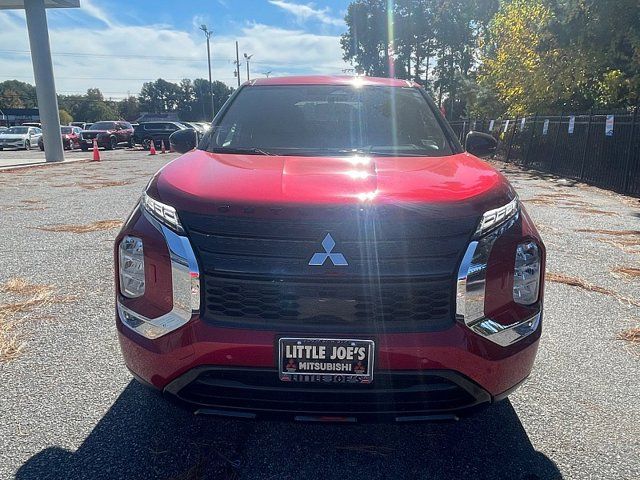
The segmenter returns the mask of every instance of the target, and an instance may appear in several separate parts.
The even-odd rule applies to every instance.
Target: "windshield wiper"
[[[258,155],[273,156],[277,154],[271,152],[258,148],[252,147],[248,148],[240,147],[213,147],[207,150],[213,153],[245,154],[254,155]]]

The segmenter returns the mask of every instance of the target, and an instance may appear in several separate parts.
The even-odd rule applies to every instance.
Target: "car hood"
[[[28,138],[28,134],[4,134],[0,133],[0,139],[20,140]]]
[[[157,199],[184,211],[211,212],[214,207],[237,205],[376,204],[453,204],[471,206],[474,213],[503,205],[514,197],[515,193],[505,177],[487,163],[467,153],[438,157],[307,157],[217,154],[194,150],[168,164],[156,174],[147,191]]]
[[[89,133],[102,134],[106,133],[108,134],[114,132],[114,130],[83,130],[82,133]]]

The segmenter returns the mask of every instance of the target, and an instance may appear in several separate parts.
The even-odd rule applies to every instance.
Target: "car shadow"
[[[383,424],[346,425],[248,421],[194,416],[174,406],[136,382],[132,381],[78,449],[74,452],[57,447],[50,447],[36,454],[21,466],[16,476],[17,480],[74,479],[138,479],[184,480],[235,479],[354,478],[497,479],[524,480],[561,479],[561,474],[553,461],[534,449],[511,404],[506,400],[473,416],[454,423]]]

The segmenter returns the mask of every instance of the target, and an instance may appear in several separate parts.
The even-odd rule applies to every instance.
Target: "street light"
[[[268,78],[269,78],[272,72],[273,71],[266,71],[268,72],[263,72],[263,73],[267,79]]]
[[[253,54],[249,55],[246,53],[244,53],[244,57],[246,61],[247,73],[247,81],[250,81],[250,64],[249,66],[250,60],[253,56]]]
[[[204,33],[206,37],[207,43],[208,68],[209,80],[209,90],[211,102],[212,118],[215,116],[214,99],[213,95],[212,82],[211,64],[210,45],[210,38],[213,32],[208,30],[208,28],[205,24],[201,24],[200,28]]]

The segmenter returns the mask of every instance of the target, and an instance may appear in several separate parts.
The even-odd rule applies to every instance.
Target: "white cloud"
[[[127,25],[115,20],[100,9],[84,7],[93,3],[83,0],[81,9],[66,12],[64,17],[49,13],[49,27],[57,89],[62,93],[84,92],[89,87],[99,87],[107,97],[119,98],[138,93],[143,83],[160,77],[176,82],[181,78],[207,78],[206,44],[202,33],[195,28],[191,31],[180,30],[171,26],[158,24],[138,25]],[[338,36],[313,34],[303,29],[287,29],[256,23],[248,23],[238,29],[237,34],[221,36],[213,34],[211,47],[213,78],[236,87],[234,74],[235,40],[239,41],[241,58],[244,52],[254,55],[251,64],[252,77],[268,71],[274,76],[289,74],[338,74],[347,66],[343,60]],[[31,60],[29,54],[1,53],[2,50],[29,51],[24,15],[11,12],[0,12],[0,81],[13,78],[33,83]],[[241,69],[241,80],[245,80],[246,72],[244,64]],[[64,26],[56,26],[56,20],[63,20]],[[68,55],[54,55],[57,53],[73,53]],[[101,23],[96,28],[96,20]]]
[[[299,23],[303,23],[309,20],[317,20],[324,24],[338,26],[344,26],[345,24],[343,18],[334,17],[330,15],[330,9],[327,7],[322,9],[316,8],[313,3],[305,4],[299,4],[290,2],[283,0],[269,0],[269,3],[282,9],[294,15]]]

